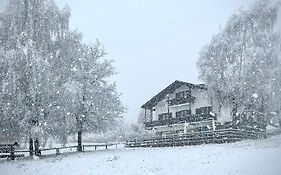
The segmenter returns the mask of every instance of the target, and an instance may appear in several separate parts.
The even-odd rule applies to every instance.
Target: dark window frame
[[[158,114],[158,120],[167,120],[172,118],[172,113],[170,112],[169,114],[167,113]]]
[[[212,107],[210,106],[204,106],[206,107],[201,107],[196,109],[196,114],[205,115],[205,114],[209,115],[212,110]]]
[[[176,114],[176,118],[180,118],[189,116],[190,114],[191,116],[191,109],[187,109],[189,110],[185,110],[177,111]]]
[[[181,91],[176,93],[176,99],[188,98],[186,97],[191,96],[191,89],[187,89],[189,90]]]

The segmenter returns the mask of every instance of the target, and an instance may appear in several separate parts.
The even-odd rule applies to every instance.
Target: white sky
[[[126,122],[130,123],[136,121],[138,114],[141,109],[140,106],[175,80],[180,80],[195,83],[199,83],[196,63],[200,49],[209,42],[211,38],[226,22],[229,16],[243,6],[247,8],[254,0],[195,0],[191,1],[183,0],[95,0],[85,0],[81,1],[73,0],[55,0],[61,9],[67,3],[71,9],[71,25],[72,29],[77,29],[83,33],[85,42],[92,43],[97,39],[103,44],[108,53],[108,57],[115,60],[114,66],[119,73],[113,78],[117,82],[118,90],[123,94],[121,99],[128,108],[128,112],[124,116]]]
[[[71,9],[71,29],[77,29],[83,33],[85,42],[89,43],[93,43],[98,39],[105,47],[107,53],[107,57],[115,61],[114,65],[118,73],[113,79],[117,82],[118,90],[123,94],[121,99],[128,108],[128,110],[124,117],[126,122],[131,123],[136,121],[138,114],[141,109],[140,106],[175,80],[180,80],[195,83],[199,83],[196,62],[198,57],[198,53],[203,46],[208,43],[213,35],[218,32],[220,27],[223,27],[230,15],[242,7],[247,7],[255,0],[194,0],[192,1],[182,0],[81,0],[55,0],[57,4],[61,8],[68,4]],[[4,3],[6,0],[0,0],[0,11]]]

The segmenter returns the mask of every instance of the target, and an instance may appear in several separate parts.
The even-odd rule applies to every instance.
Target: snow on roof
[[[141,108],[146,109],[150,109],[155,106],[156,106],[157,103],[166,97],[167,94],[171,94],[172,93],[178,88],[183,85],[184,85],[193,89],[196,88],[203,89],[207,90],[207,87],[203,84],[194,84],[186,82],[175,80],[177,81],[175,81],[163,90],[148,101],[144,104],[141,107]]]

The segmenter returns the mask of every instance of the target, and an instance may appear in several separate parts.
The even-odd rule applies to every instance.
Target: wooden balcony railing
[[[146,128],[149,128],[157,126],[170,125],[180,123],[200,122],[201,121],[211,119],[215,119],[216,121],[216,116],[213,116],[209,114],[192,114],[184,117],[180,117],[174,118],[163,120],[158,120],[150,122],[146,122],[144,123]]]
[[[195,99],[195,97],[189,96],[188,97],[178,98],[174,98],[176,99],[169,100],[169,104],[170,106],[182,104],[187,103],[193,103]]]

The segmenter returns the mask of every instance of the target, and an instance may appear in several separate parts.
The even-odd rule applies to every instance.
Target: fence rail
[[[166,137],[157,137],[149,139],[127,141],[125,145],[125,147],[156,147],[173,146],[194,145],[212,143],[222,143],[239,141],[245,139],[251,139],[266,138],[268,134],[261,132],[256,132],[244,130],[232,129],[225,129],[221,130],[209,131],[204,131],[184,134],[180,135],[170,135]]]
[[[55,155],[61,155],[59,154],[74,152],[78,152],[77,145],[73,146],[59,147],[49,148],[39,149],[39,151],[40,155],[37,156]],[[119,143],[106,143],[104,144],[83,144],[82,147],[82,152],[87,151],[98,150],[98,148],[102,148],[105,150],[109,149],[111,147],[112,149],[113,145],[116,150]],[[16,150],[13,152],[18,153],[26,153],[25,156],[29,155],[28,154],[26,154],[31,152],[30,150]],[[34,153],[37,151],[33,150],[32,152]],[[94,149],[91,149],[92,148]]]

